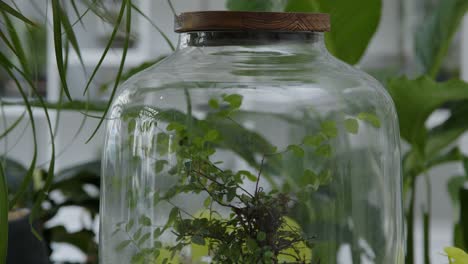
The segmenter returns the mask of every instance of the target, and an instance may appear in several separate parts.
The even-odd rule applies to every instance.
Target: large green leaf
[[[468,130],[468,123],[466,119],[468,115],[468,102],[466,101],[453,105],[450,109],[451,111],[451,115],[449,119],[429,131],[427,143],[426,148],[426,156],[430,158],[442,149],[455,142],[462,134]]]
[[[229,10],[236,11],[270,11],[273,7],[273,0],[254,0],[256,1],[248,0],[228,0],[226,5]]]
[[[468,84],[459,80],[454,80],[443,83],[437,83],[428,77],[421,77],[414,80],[410,80],[405,77],[389,80],[388,87],[389,91],[396,105],[400,123],[401,136],[409,143],[413,145],[421,154],[425,153],[425,143],[427,142],[428,132],[425,126],[426,120],[433,112],[444,104],[451,101],[468,99]]]
[[[21,20],[25,23],[31,25],[36,25],[30,19],[26,17],[20,12],[15,9],[3,1],[0,1],[0,9],[2,12],[6,12],[12,15]]]
[[[289,0],[285,10],[289,12],[318,12],[329,13],[331,16],[331,21],[332,31],[326,34],[326,41],[328,49],[338,58],[348,63],[353,64],[357,64],[365,52],[369,43],[377,29],[380,20],[382,5],[381,0],[363,0],[358,3],[354,1],[344,0]]]
[[[423,67],[424,72],[433,77],[435,77],[441,66],[443,59],[446,54],[452,39],[454,35],[457,31],[460,23],[464,15],[468,10],[468,0],[444,0],[439,2],[439,4],[429,18],[422,23],[421,29],[417,31],[416,38],[416,55]]]

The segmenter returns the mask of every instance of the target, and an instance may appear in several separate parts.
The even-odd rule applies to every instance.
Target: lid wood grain
[[[224,11],[203,11],[201,12],[189,12],[181,14],[175,18],[175,31],[179,33],[185,32],[204,31],[270,31],[293,32],[325,32],[330,31],[330,18],[328,14],[318,13],[297,13],[275,12],[246,12]]]

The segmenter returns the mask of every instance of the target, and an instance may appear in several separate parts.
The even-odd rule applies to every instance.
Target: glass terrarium
[[[330,29],[329,15],[298,13],[199,12],[181,14],[176,19],[176,31],[181,33],[178,50],[159,64],[139,74],[122,85],[120,94],[113,104],[109,118],[105,142],[101,200],[100,263],[174,263],[297,263],[390,264],[403,263],[404,254],[399,139],[397,116],[391,99],[382,86],[368,75],[334,58],[327,52],[324,42],[324,32]]]

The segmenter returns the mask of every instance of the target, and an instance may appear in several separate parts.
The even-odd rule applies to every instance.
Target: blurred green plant
[[[444,250],[447,255],[450,264],[463,264],[468,263],[468,254],[466,253],[462,250],[458,248],[450,247],[449,247]]]

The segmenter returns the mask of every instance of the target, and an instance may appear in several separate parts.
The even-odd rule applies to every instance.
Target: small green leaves
[[[366,122],[370,124],[374,127],[376,128],[380,128],[381,127],[381,123],[379,119],[375,114],[369,113],[363,113],[365,112],[358,114],[358,119],[359,119]]]
[[[116,246],[115,250],[117,251],[121,251],[127,247],[132,241],[133,240],[126,240],[121,242]]]
[[[142,215],[139,220],[139,223],[144,226],[151,226],[152,224],[152,222],[150,218],[144,215]]]
[[[303,141],[305,145],[312,147],[317,147],[321,145],[321,144],[327,140],[325,136],[323,134],[320,134],[316,135],[310,135],[305,137]]]
[[[348,132],[352,134],[357,134],[359,129],[359,124],[357,120],[352,118],[345,120],[345,127]]]
[[[289,145],[287,148],[288,151],[290,151],[296,156],[300,158],[303,158],[305,154],[304,150],[301,147],[297,145]]]
[[[331,139],[336,137],[338,133],[338,130],[335,122],[333,121],[326,121],[321,124],[321,131],[327,138]]]

